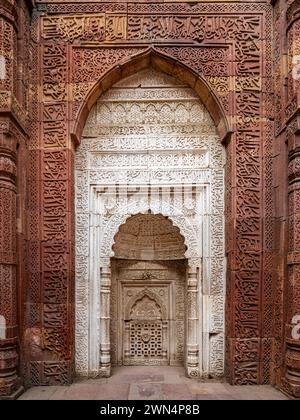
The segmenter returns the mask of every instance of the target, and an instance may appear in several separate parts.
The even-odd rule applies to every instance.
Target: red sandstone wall
[[[28,211],[26,202],[27,198],[27,161],[29,94],[29,67],[30,25],[29,9],[30,5],[21,0],[18,5],[13,1],[1,2],[0,9],[0,142],[0,314],[5,320],[5,326],[2,330],[0,342],[0,398],[9,396],[16,397],[22,390],[22,382],[20,378],[20,355],[18,349],[20,344],[19,339],[22,328],[24,296],[23,287],[26,281],[27,254],[26,249]]]

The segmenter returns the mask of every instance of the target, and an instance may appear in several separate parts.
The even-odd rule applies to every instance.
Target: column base
[[[99,370],[99,375],[100,377],[104,377],[107,378],[111,376],[111,367],[110,365],[108,366],[104,366],[106,367],[101,366]]]
[[[293,397],[300,398],[300,348],[298,340],[286,338],[287,350],[286,349],[285,362],[286,367],[285,370],[285,384],[287,388],[287,392]],[[290,325],[287,327],[291,327]]]
[[[12,394],[7,396],[1,395],[0,396],[0,400],[16,400],[25,390],[23,386],[21,386]]]
[[[18,355],[16,345],[16,337],[11,339],[4,339],[0,340],[0,399],[16,399],[23,391],[22,381],[19,377],[17,372],[18,362]]]
[[[285,380],[285,389],[287,393],[291,396],[295,398],[300,398],[300,377],[294,377],[294,375],[288,374],[287,373]]]
[[[296,385],[290,384],[289,389],[289,395],[295,398],[300,399],[300,385]]]
[[[287,377],[283,377],[281,380],[281,383],[277,386],[274,387],[277,388],[287,396],[292,399],[294,398],[299,399],[300,397],[300,384],[296,384],[291,382],[290,381]]]
[[[193,367],[187,366],[186,369],[186,376],[189,378],[200,378],[200,373],[199,368],[195,367]]]

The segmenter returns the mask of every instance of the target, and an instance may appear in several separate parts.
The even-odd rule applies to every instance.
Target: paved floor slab
[[[180,367],[160,367],[124,366],[115,368],[114,367],[111,378],[98,378],[94,379],[78,378],[71,386],[56,386],[34,387],[25,392],[19,399],[22,400],[286,400],[289,398],[279,391],[272,387],[267,385],[255,386],[232,386],[225,382],[209,381],[205,382],[194,379],[186,378],[184,373],[184,369]]]

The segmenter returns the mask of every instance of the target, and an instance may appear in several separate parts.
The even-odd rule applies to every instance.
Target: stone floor
[[[28,390],[18,399],[23,400],[192,400],[285,400],[289,399],[285,395],[271,387],[266,385],[258,386],[232,386],[226,383],[215,382],[211,381],[207,382],[200,382],[194,379],[189,379],[184,376],[184,369],[180,367],[156,367],[119,367],[114,369],[112,377],[105,379],[79,379],[70,386],[57,386],[35,387]]]

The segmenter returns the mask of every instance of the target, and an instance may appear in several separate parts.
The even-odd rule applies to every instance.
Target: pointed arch
[[[194,363],[200,350],[204,353],[203,360],[217,360],[221,363],[213,371],[222,373],[223,352],[207,345],[203,346],[202,335],[196,332],[202,328],[201,312],[223,315],[221,289],[224,279],[222,198],[223,186],[224,149],[220,143],[215,124],[205,107],[205,100],[200,101],[187,83],[156,68],[147,65],[145,69],[126,76],[118,83],[115,79],[112,90],[100,97],[92,111],[98,114],[98,125],[89,131],[89,122],[78,150],[75,164],[76,176],[76,197],[78,201],[77,236],[78,251],[76,255],[77,301],[77,316],[80,321],[77,328],[76,369],[81,374],[110,376],[111,361],[116,362],[119,356],[116,336],[110,337],[111,331],[117,331],[117,327],[110,328],[110,320],[118,317],[109,315],[117,311],[117,295],[111,285],[114,280],[114,265],[117,259],[113,245],[120,226],[137,213],[159,215],[168,218],[171,224],[176,227],[182,243],[181,262],[175,262],[176,266],[181,263],[185,266],[181,274],[186,279],[187,295],[186,299],[188,331],[187,340],[179,340],[181,349],[185,348],[186,358],[180,359],[185,361],[187,374],[193,376],[202,374],[202,359]],[[102,130],[102,118],[97,107],[110,101],[126,104],[127,124],[132,123],[129,105],[142,98],[141,112],[145,110],[146,94],[131,95],[136,87],[148,89],[153,86],[161,89],[157,95],[159,114],[163,102],[171,104],[172,123],[175,127],[173,140],[168,137],[148,145],[147,131],[143,135],[147,143],[138,140],[133,142],[119,141],[118,126],[115,132],[118,140],[111,145],[109,131]],[[177,130],[174,112],[182,97],[187,100],[187,107],[192,113],[196,128],[190,137],[190,130]],[[205,285],[217,284],[218,299],[212,307],[207,299],[194,314],[193,308],[197,308],[202,281]],[[142,156],[148,153],[148,148],[156,158],[145,161],[127,159],[123,165],[133,170],[128,179],[125,172],[118,171],[120,151],[129,156],[134,152]],[[184,95],[175,93],[171,98],[160,91],[171,88],[184,91]],[[222,344],[222,325],[216,329],[218,346]],[[135,168],[144,168],[146,162],[146,174],[138,177]],[[118,157],[107,162],[107,152],[111,152]],[[171,158],[162,160],[161,153],[164,149]],[[123,253],[118,262],[121,266],[128,256]],[[198,171],[181,171],[180,164],[185,168],[196,168]],[[211,170],[215,171],[215,184],[211,183]],[[132,132],[124,130],[124,138],[130,138]],[[198,337],[194,347],[191,343],[193,334]],[[129,230],[127,239],[132,240],[133,232]],[[90,330],[84,329],[80,325],[90,325]],[[163,73],[156,79],[152,74]],[[165,173],[160,169],[164,161]],[[88,172],[92,167],[91,178]],[[159,137],[155,131],[153,137]],[[199,106],[192,109],[192,104]],[[137,124],[144,124],[142,119]],[[106,175],[100,174],[103,169]]]
[[[91,109],[101,95],[117,82],[140,71],[150,67],[175,78],[190,86],[196,92],[210,114],[213,120],[222,143],[226,144],[229,140],[232,130],[220,100],[214,92],[207,80],[185,64],[178,61],[160,52],[156,51],[154,47],[151,47],[122,62],[117,64],[103,75],[93,86],[85,98],[79,110],[76,118],[71,129],[71,138],[75,144],[79,144],[86,121]]]
[[[113,246],[115,242],[115,236],[117,235],[120,226],[126,224],[126,221],[136,214],[146,214],[149,209],[148,205],[144,206],[141,204],[134,205],[121,208],[119,213],[110,218],[103,233],[103,242],[100,249],[100,257],[107,257],[107,250],[111,250],[109,257],[114,257]],[[179,234],[182,238],[186,249],[185,254],[185,258],[197,258],[201,256],[201,247],[199,246],[198,233],[195,228],[186,218],[183,214],[178,214],[174,211],[172,211],[173,215],[171,218],[165,214],[156,212],[157,209],[150,207],[150,209],[154,215],[156,214],[160,214],[160,216],[167,217],[171,224],[179,230]]]
[[[147,297],[158,305],[160,309],[162,317],[162,319],[166,319],[167,317],[167,311],[165,306],[161,299],[155,294],[150,290],[146,288],[138,293],[138,294],[132,297],[129,301],[125,309],[125,319],[128,320],[130,319],[130,313],[132,309],[137,303],[137,302],[142,300],[145,297]]]

